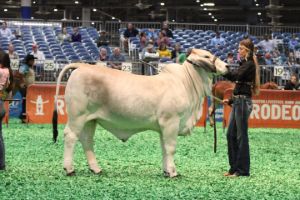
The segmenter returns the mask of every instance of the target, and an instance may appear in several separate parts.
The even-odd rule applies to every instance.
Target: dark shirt
[[[78,34],[74,35],[76,34],[72,34],[71,38],[72,40],[72,42],[81,42],[81,35],[79,32]]]
[[[166,36],[170,38],[173,38],[173,34],[171,30],[167,28],[168,29],[161,29],[164,30],[166,32]]]
[[[180,51],[172,50],[171,55],[171,59],[177,58],[181,53]]]
[[[225,75],[223,76],[226,78],[236,83],[233,93],[235,95],[245,95],[251,97],[252,95],[251,89],[252,89],[253,84],[255,81],[256,68],[253,60],[247,60],[249,61],[244,60],[240,62],[240,65],[238,69],[234,71],[231,71]]]
[[[102,35],[98,38],[97,43],[97,45],[98,47],[103,46],[108,46],[109,45],[109,41],[108,36],[104,35]]]
[[[300,90],[300,84],[294,84],[290,81],[285,85],[284,90]]]
[[[139,33],[137,29],[133,28],[132,30],[126,29],[124,32],[124,36],[125,38],[136,37],[138,34]]]

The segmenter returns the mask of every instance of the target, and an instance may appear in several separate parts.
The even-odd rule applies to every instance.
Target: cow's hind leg
[[[94,140],[93,139],[95,132],[96,123],[93,119],[92,121],[87,122],[84,127],[83,130],[80,135],[79,139],[82,145],[86,155],[87,160],[90,170],[96,174],[102,173],[101,172],[101,168],[98,166],[96,158],[94,152],[94,147],[93,149],[94,144]]]
[[[164,175],[168,177],[175,177],[178,175],[176,169],[174,161],[174,155],[176,150],[176,146],[178,133],[178,126],[179,122],[176,120],[168,120],[168,122],[164,122],[161,126],[160,140],[162,149],[163,159],[163,165]]]
[[[73,157],[74,147],[76,143],[78,137],[77,136],[69,127],[69,125],[67,124],[65,129],[64,130],[64,168],[68,176],[72,176],[75,173],[73,165]]]

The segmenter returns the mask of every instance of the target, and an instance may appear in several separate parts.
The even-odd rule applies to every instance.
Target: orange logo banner
[[[55,95],[56,85],[38,84],[34,84],[29,86],[27,90],[26,103],[26,111],[29,123],[39,123],[37,124],[46,123],[52,123],[52,116],[54,108],[54,101]],[[65,86],[60,86],[60,93],[58,99],[58,109],[57,107],[58,114],[58,123],[66,123],[67,121],[67,116],[65,103],[64,98]]]
[[[250,116],[249,123],[249,127],[289,128],[300,128],[300,91],[266,90],[261,90],[259,96],[255,96],[252,98],[253,104],[253,109]],[[231,111],[231,107],[225,105],[224,112],[224,116],[223,125],[228,127],[229,121],[229,116]],[[233,90],[229,90],[224,93],[224,98],[230,98]]]

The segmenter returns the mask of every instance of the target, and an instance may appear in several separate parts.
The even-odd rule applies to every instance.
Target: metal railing
[[[276,65],[261,65],[260,67],[261,83],[264,83],[272,81],[276,83],[277,85],[282,86],[286,84],[292,74],[296,74],[299,78],[300,73],[300,65],[289,66],[287,65],[280,66]],[[35,76],[35,81],[38,83],[55,83],[60,72],[69,61],[65,60],[48,60],[40,62],[34,66]],[[139,60],[132,62],[123,62],[120,64],[123,71],[126,71],[134,74],[143,75],[154,75],[160,72],[160,71],[167,63],[159,63],[158,61],[148,62],[149,63]],[[13,60],[11,65],[13,70],[18,70],[20,63],[15,60]],[[87,61],[84,63],[97,64],[101,63],[104,66],[109,66],[109,62],[99,62],[97,63],[94,61],[89,62]],[[62,80],[65,81],[68,79],[72,71],[73,70],[69,70],[64,76]],[[220,80],[224,80],[221,75],[214,80],[216,81]],[[238,65],[231,65],[231,68],[234,69],[238,67]]]

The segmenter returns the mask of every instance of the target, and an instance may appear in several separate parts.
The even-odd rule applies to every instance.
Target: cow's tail
[[[54,104],[54,109],[52,118],[53,132],[53,139],[54,143],[56,143],[58,135],[58,130],[57,126],[58,122],[57,102],[61,80],[65,73],[70,69],[75,69],[79,67],[77,63],[77,66],[76,63],[72,63],[65,66],[60,73],[57,80],[56,89]]]

